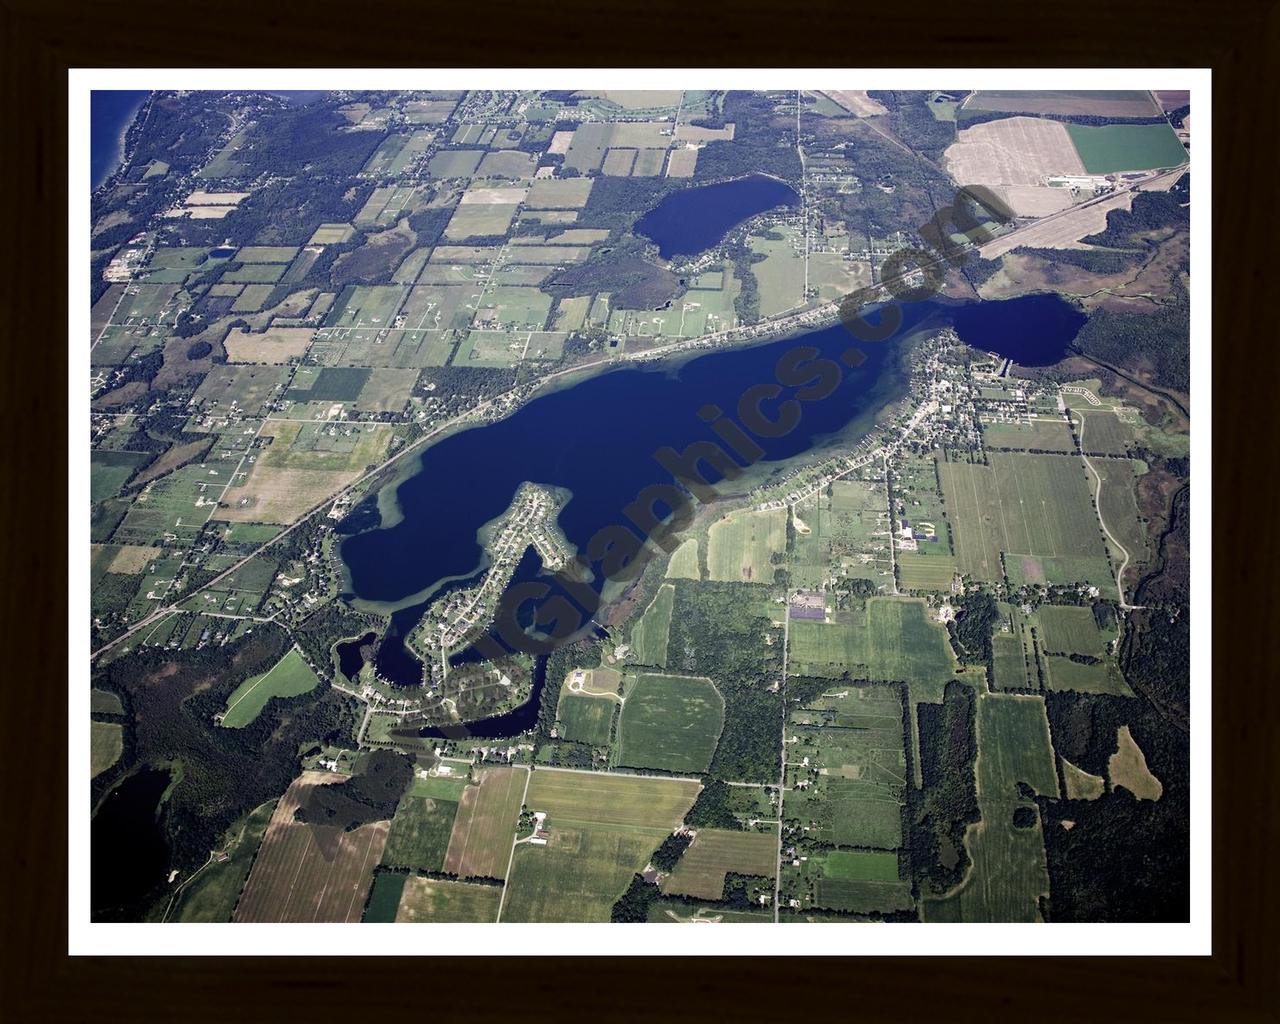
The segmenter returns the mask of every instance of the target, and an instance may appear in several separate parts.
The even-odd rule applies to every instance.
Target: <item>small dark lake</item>
[[[683,189],[670,194],[635,223],[635,232],[657,242],[662,259],[669,259],[677,255],[694,255],[715,246],[738,224],[754,216],[780,206],[794,207],[801,201],[799,196],[787,183],[762,175],[754,175],[720,183]]]
[[[373,644],[377,638],[376,632],[369,632],[363,636],[334,645],[338,657],[339,671],[351,681],[355,682],[364,665],[364,658],[361,652],[361,647]]]
[[[959,337],[972,347],[996,352],[1023,366],[1033,367],[1052,365],[1064,357],[1067,347],[1087,320],[1086,314],[1053,294],[1042,293],[1027,295],[1007,300],[957,304],[944,307]]]
[[[170,854],[162,829],[162,817],[159,802],[171,780],[169,770],[145,767],[120,783],[103,801],[91,821],[91,904],[93,921],[104,921],[136,919],[149,895],[166,880]]]
[[[395,605],[421,594],[425,596],[396,612],[378,653],[378,672],[404,686],[421,682],[421,664],[397,641],[419,621],[427,602],[445,588],[473,582],[485,563],[476,530],[504,512],[522,481],[561,487],[572,493],[557,522],[570,543],[581,549],[602,526],[628,523],[621,510],[648,484],[669,483],[672,477],[653,457],[665,445],[680,452],[696,441],[717,440],[698,413],[710,404],[733,414],[745,389],[773,381],[778,358],[800,345],[815,347],[823,357],[837,360],[856,340],[842,325],[756,346],[710,353],[679,364],[613,370],[534,399],[503,420],[454,434],[421,453],[417,472],[400,483],[395,494],[402,516],[393,526],[368,529],[346,537],[340,546],[352,593],[361,599]],[[755,438],[765,453],[751,472],[753,485],[787,468],[788,460],[826,447],[851,444],[867,432],[877,411],[906,392],[899,342],[915,330],[953,323],[968,343],[1034,366],[1058,361],[1085,318],[1055,295],[1035,295],[1004,302],[964,303],[933,301],[902,305],[903,323],[894,336],[881,344],[856,343],[867,358],[855,371],[844,367],[840,384],[828,398],[803,404],[798,426],[779,438]],[[540,567],[530,551],[521,564],[516,581],[536,575]],[[796,389],[789,386],[763,407],[769,417]],[[500,715],[514,729],[527,719]],[[451,658],[458,665],[471,659],[466,651]],[[742,490],[742,481],[723,489],[727,494]],[[720,476],[708,467],[705,474],[714,484]]]

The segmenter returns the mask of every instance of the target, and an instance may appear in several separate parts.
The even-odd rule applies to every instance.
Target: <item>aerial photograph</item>
[[[911,90],[740,89],[93,90],[83,131],[90,221],[73,221],[90,263],[72,262],[89,336],[72,335],[72,396],[88,370],[86,464],[73,471],[72,579],[89,656],[72,662],[72,817],[83,835],[88,924],[707,923],[706,944],[744,924],[1188,923],[1192,918],[1191,660],[1192,89],[971,89],[950,71]],[[343,946],[379,929],[329,932]]]

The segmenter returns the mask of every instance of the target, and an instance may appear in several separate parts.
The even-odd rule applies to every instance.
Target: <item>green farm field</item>
[[[698,542],[696,538],[686,538],[672,555],[666,571],[666,577],[670,579],[700,580],[699,553]]]
[[[998,582],[1003,578],[1001,558],[1003,552],[1011,582],[1086,582],[1114,591],[1114,582],[1107,564],[1101,529],[1090,500],[1092,480],[1078,455],[1039,455],[990,452],[990,465],[951,462],[938,465],[955,538],[959,571],[981,581]]]
[[[1078,654],[1101,658],[1105,655],[1106,637],[1097,625],[1092,609],[1088,607],[1042,605],[1035,613],[1044,650],[1051,654]]]
[[[898,856],[893,853],[845,850],[833,850],[825,856],[825,875],[830,878],[865,881],[895,881],[899,880]]]
[[[940,555],[922,554],[915,552],[902,552],[897,555],[899,582],[904,590],[924,590],[949,592],[957,569],[956,559],[950,555]]]
[[[788,862],[783,868],[782,899],[799,898],[802,911],[813,909],[863,914],[907,910],[913,905],[910,881],[899,878],[897,853],[844,850],[825,850],[811,854],[798,867]]]
[[[485,768],[478,771],[479,783],[466,787],[460,799],[442,870],[447,873],[461,877],[504,878],[525,788],[530,775],[526,768]]]
[[[546,812],[550,839],[546,846],[523,843],[517,844],[501,921],[608,921],[611,908],[662,841],[681,822],[701,786],[696,781],[541,769],[534,772],[525,802],[530,810]]]
[[[646,674],[640,676],[628,690],[620,719],[614,760],[617,764],[635,768],[652,768],[675,772],[704,772],[708,768],[724,723],[724,700],[709,679]]]
[[[601,746],[608,745],[613,714],[617,702],[609,697],[593,696],[566,692],[561,695],[557,711],[560,725],[559,735],[569,741]]]
[[[93,689],[90,694],[90,713],[124,715],[124,707],[118,694],[107,690]]]
[[[394,867],[436,872],[442,869],[458,809],[456,802],[428,797],[410,795],[402,797],[392,822],[383,856],[382,863]]]
[[[361,919],[362,923],[390,924],[395,922],[397,913],[405,885],[409,876],[396,872],[380,871],[375,873],[373,885]]]
[[[213,859],[183,886],[166,920],[176,922],[229,922],[276,805],[274,798],[254,809],[234,831],[233,838],[219,851],[226,854],[226,859]]]
[[[1069,452],[1075,450],[1075,442],[1065,421],[1060,418],[1038,418],[1023,422],[989,421],[983,416],[982,427],[984,445],[991,448],[1022,450],[1033,449],[1054,452]]]
[[[902,844],[902,808],[906,790],[902,699],[897,689],[885,686],[853,686],[834,683],[825,693],[806,702],[805,706],[791,712],[786,733],[792,738],[787,749],[787,789],[783,804],[784,819],[793,826],[807,828],[810,838],[832,845],[893,850]]]
[[[1040,795],[1058,797],[1058,781],[1045,706],[1039,697],[1004,694],[984,694],[979,697],[976,729],[978,738],[977,791],[981,822],[968,827],[965,840],[973,863],[959,887],[942,899],[924,901],[923,914],[925,921],[1004,922],[1040,921],[1039,898],[1050,890],[1040,819],[1033,803],[1019,795],[1018,784],[1023,782]],[[1014,811],[1023,806],[1036,812],[1032,828],[1018,828],[1013,821]]]
[[[947,681],[954,677],[956,667],[944,627],[931,617],[923,599],[881,597],[868,599],[862,611],[838,612],[833,623],[799,620],[790,623],[790,659],[795,673],[819,676],[837,676],[847,671],[857,678],[912,683],[915,699],[938,701]]]
[[[406,879],[395,919],[396,923],[451,923],[492,922],[496,920],[503,889],[495,885],[485,885],[417,876]]]
[[[1187,152],[1169,124],[1088,126],[1067,124],[1067,130],[1088,174],[1108,174],[1113,172],[1146,170],[1178,166],[1188,161]]]
[[[1045,675],[1045,683],[1048,690],[1103,694],[1128,697],[1134,696],[1117,664],[1109,658],[1095,664],[1082,663],[1060,655],[1048,655],[1042,659]]]
[[[268,673],[245,680],[229,697],[220,724],[227,728],[242,728],[255,720],[271,698],[296,696],[308,692],[318,686],[320,681],[296,649],[292,649]]]
[[[90,745],[92,777],[96,777],[116,763],[120,758],[123,748],[123,726],[117,723],[112,723],[91,721]]]
[[[653,831],[661,837],[679,826],[702,786],[698,781],[628,775],[539,769],[533,773],[525,803],[532,811],[546,811],[552,824],[559,822],[607,827],[626,826]]]
[[[788,513],[785,508],[736,512],[713,524],[708,533],[708,562],[711,580],[772,584],[774,580],[773,556],[786,552],[786,524]]]
[[[1026,618],[1020,610],[1006,604],[999,604],[1001,620],[997,625],[992,639],[993,653],[992,677],[989,683],[993,689],[1006,690],[1039,689],[1035,647]]]
[[[663,834],[652,830],[627,831],[601,826],[583,827],[552,825],[550,841],[544,847],[527,843],[517,844],[501,918],[502,922],[609,922],[611,908],[662,841]]]
[[[726,873],[773,877],[777,868],[778,840],[774,833],[747,832],[701,829],[661,887],[664,894],[683,895],[716,901],[722,898]]]
[[[665,584],[660,586],[653,600],[633,628],[631,645],[633,650],[633,659],[636,664],[666,668],[669,630],[674,599],[674,586]]]
[[[92,451],[91,455],[90,496],[92,503],[97,503],[117,495],[128,479],[138,468],[153,460],[149,453],[126,451]]]
[[[1149,559],[1150,551],[1147,535],[1147,528],[1137,504],[1136,491],[1139,478],[1148,471],[1147,464],[1139,459],[1091,459],[1092,464],[1102,478],[1102,489],[1098,500],[1100,514],[1111,533],[1130,557],[1130,570],[1125,575],[1125,583],[1131,587],[1137,577],[1132,574],[1132,566],[1139,565]],[[1124,559],[1119,550],[1113,550],[1112,555],[1117,565]]]

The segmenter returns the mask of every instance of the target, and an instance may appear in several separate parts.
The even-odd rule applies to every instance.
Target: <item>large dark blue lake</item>
[[[534,399],[504,420],[456,433],[422,452],[415,472],[397,486],[400,521],[348,536],[341,548],[353,594],[363,600],[402,607],[421,603],[435,586],[473,576],[485,563],[476,530],[505,511],[522,481],[558,486],[573,493],[558,521],[569,542],[581,548],[603,526],[626,523],[622,511],[646,485],[672,481],[653,455],[666,445],[680,452],[696,441],[718,440],[699,412],[711,404],[734,416],[741,395],[753,385],[774,383],[778,359],[803,344],[836,361],[856,340],[840,325],[779,341],[700,356],[681,364],[612,370]],[[905,393],[901,339],[925,327],[953,322],[968,343],[1006,355],[1027,365],[1045,365],[1059,360],[1085,318],[1056,295],[1034,295],[1004,302],[958,303],[926,302],[903,305],[903,325],[886,343],[857,345],[868,357],[856,370],[843,366],[839,387],[827,398],[803,403],[799,425],[781,438],[755,438],[764,452],[746,481],[756,485],[796,456],[862,436],[880,408]],[[775,400],[763,403],[768,416],[798,389],[785,386]],[[726,494],[742,490],[742,480],[721,485]],[[407,614],[396,631],[413,627]]]
[[[683,189],[670,194],[635,223],[635,231],[657,243],[661,257],[666,260],[678,255],[693,255],[715,246],[739,223],[776,207],[797,205],[801,197],[783,181],[762,175],[754,175],[721,183]]]

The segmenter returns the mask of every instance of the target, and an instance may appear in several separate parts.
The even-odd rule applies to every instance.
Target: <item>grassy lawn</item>
[[[308,692],[319,685],[319,680],[297,650],[293,648],[274,667],[265,674],[245,680],[230,696],[220,724],[227,728],[242,728],[255,720],[271,698],[296,696]]]

